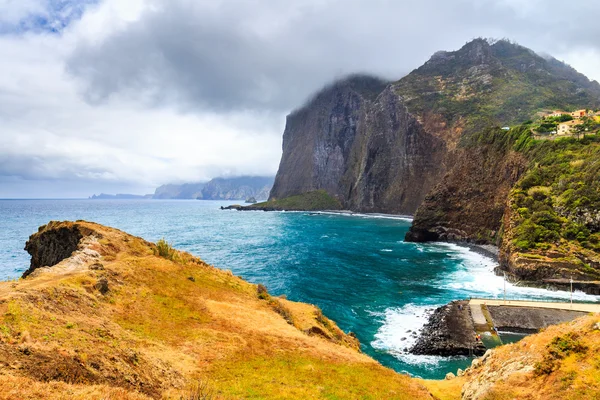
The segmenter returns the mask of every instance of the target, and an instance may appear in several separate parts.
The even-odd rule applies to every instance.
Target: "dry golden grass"
[[[481,398],[490,400],[495,399],[564,400],[600,399],[600,330],[594,328],[600,320],[600,314],[581,318],[570,323],[550,327],[543,332],[524,338],[521,342],[498,348],[486,366],[468,379],[475,381],[480,376],[491,373],[506,371],[509,363],[518,363],[526,368],[519,371],[501,376]]]
[[[55,382],[43,383],[30,379],[20,377],[0,375],[0,400],[62,400],[66,399],[79,400],[150,400],[151,398],[142,394],[130,391],[120,388],[111,387],[104,385],[71,385],[61,382]]]
[[[461,391],[466,379],[465,377],[458,377],[450,380],[421,380],[421,382],[429,391],[436,400],[461,400]]]
[[[189,386],[196,382],[208,382],[214,399],[244,398],[405,399],[431,398],[426,389],[416,381],[385,368],[356,350],[357,340],[343,332],[314,306],[259,295],[256,287],[231,274],[217,269],[186,253],[163,251],[163,258],[155,245],[117,230],[82,221],[75,223],[52,223],[46,230],[62,226],[77,227],[92,237],[87,246],[101,255],[99,260],[73,257],[49,269],[36,271],[29,279],[0,284],[0,392],[20,395],[4,398],[61,398],[63,392],[68,398],[129,399],[154,398],[189,398]],[[109,290],[104,296],[97,288],[101,279],[107,282]],[[104,267],[90,269],[98,261]],[[289,313],[290,324],[284,317]]]

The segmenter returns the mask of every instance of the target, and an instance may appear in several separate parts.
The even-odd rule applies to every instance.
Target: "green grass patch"
[[[342,210],[342,205],[339,200],[332,196],[324,190],[317,190],[294,196],[255,204],[247,207],[249,209],[266,209],[292,211],[308,211],[331,210]]]
[[[211,373],[211,378],[220,383],[219,394],[227,398],[262,399],[307,399],[312,398],[338,400],[356,400],[395,399],[402,400],[431,398],[421,385],[405,376],[397,374],[374,363],[341,363],[300,356],[296,354],[286,354],[269,357],[258,357],[246,359],[240,359],[218,365]]]

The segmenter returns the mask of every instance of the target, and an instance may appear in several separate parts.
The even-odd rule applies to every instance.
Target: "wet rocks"
[[[460,355],[468,356],[473,355],[478,356],[483,355],[486,349],[484,345],[475,339],[475,332],[468,301],[455,301],[436,309],[430,317],[428,322],[423,328],[417,341],[413,347],[409,349],[410,353],[420,355],[455,356]]]

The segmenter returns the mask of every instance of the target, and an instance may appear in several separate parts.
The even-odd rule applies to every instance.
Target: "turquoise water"
[[[0,280],[18,278],[29,265],[29,255],[22,250],[29,235],[50,220],[89,220],[118,228],[152,241],[163,237],[180,249],[186,250],[223,269],[228,269],[254,283],[264,283],[273,295],[285,294],[289,299],[316,304],[344,330],[355,332],[363,346],[363,351],[395,370],[429,378],[442,378],[446,372],[465,367],[471,361],[465,358],[445,359],[407,354],[404,349],[414,343],[414,334],[425,322],[429,310],[455,299],[479,296],[502,297],[503,281],[492,273],[495,262],[460,246],[445,244],[420,244],[404,243],[403,238],[411,222],[407,219],[303,213],[277,213],[222,211],[218,208],[229,203],[208,201],[108,200],[0,200]],[[513,298],[568,298],[568,293],[554,293],[538,289],[518,288],[508,284],[508,297]],[[597,298],[578,293],[575,298],[589,300]]]

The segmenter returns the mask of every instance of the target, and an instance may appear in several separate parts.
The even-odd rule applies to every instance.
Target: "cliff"
[[[208,265],[192,255],[175,250],[162,240],[155,244],[114,229],[88,222],[50,222],[30,237],[26,249],[33,255],[27,278],[14,282],[0,282],[0,399],[29,398],[62,399],[65,395],[74,399],[179,399],[183,398],[232,399],[252,397],[271,398],[328,398],[351,399],[367,397],[398,399],[431,399],[421,383],[385,368],[360,352],[357,339],[341,330],[314,306],[270,296],[266,289]]]
[[[343,208],[355,211],[413,214],[423,204],[415,219],[415,228],[409,238],[413,240],[454,239],[488,242],[496,241],[508,191],[523,172],[526,161],[521,155],[501,149],[498,153],[485,142],[480,146],[470,139],[496,127],[521,123],[536,116],[543,109],[600,108],[600,85],[551,57],[541,57],[529,49],[507,41],[475,39],[456,51],[435,53],[425,64],[398,81],[387,84],[373,77],[352,76],[325,88],[306,104],[288,116],[283,139],[283,154],[270,199],[274,200],[322,189],[339,200]],[[461,212],[466,204],[469,212]],[[491,203],[493,209],[486,215]]]
[[[497,127],[525,122],[535,117],[537,112],[550,109],[597,108],[600,103],[600,85],[580,74],[570,67],[552,58],[544,58],[523,47],[507,41],[489,42],[479,38],[455,52],[438,52],[424,65],[399,82],[397,91],[405,94],[407,107],[423,117],[433,114],[448,126],[464,127],[458,135],[442,134],[449,144],[448,169],[416,213],[413,226],[406,239],[413,241],[444,240],[486,243],[498,243],[504,213],[509,193],[525,171],[532,167],[531,159],[525,154],[505,144],[509,137]],[[530,127],[521,127],[518,136],[528,131]]]
[[[202,190],[202,199],[209,200],[246,200],[252,197],[261,200],[266,200],[269,196],[270,191],[273,185],[274,178],[270,177],[239,177],[237,178],[216,178],[208,182]]]
[[[162,185],[156,189],[152,199],[195,199],[202,196],[202,190],[206,183],[187,183],[182,185],[174,184],[168,184]]]
[[[245,200],[252,197],[263,200],[268,198],[274,180],[272,177],[242,176],[243,177],[225,178],[215,178],[206,183],[188,183],[179,185],[171,184],[163,185],[157,188],[153,197],[155,199],[190,199],[213,200]]]
[[[353,76],[336,83],[320,92],[307,105],[288,116],[283,141],[283,155],[271,194],[270,201],[323,189],[339,200],[344,208],[359,211],[411,214],[435,181],[441,165],[445,146],[441,140],[425,131],[417,119],[408,112],[401,99],[383,82],[373,77]]]
[[[557,287],[564,289],[570,286],[570,278],[575,280],[574,288],[592,294],[600,294],[600,180],[600,135],[592,135],[580,140],[573,138],[558,141],[532,143],[525,152],[531,162],[531,166],[515,186],[508,197],[503,220],[500,257],[501,268],[514,278],[526,282]]]

